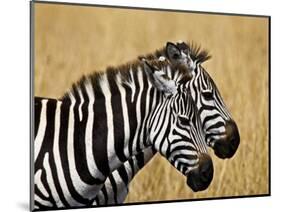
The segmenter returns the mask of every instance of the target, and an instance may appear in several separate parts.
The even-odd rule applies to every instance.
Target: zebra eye
[[[185,126],[190,124],[190,120],[187,118],[179,116],[179,121],[181,125]]]
[[[212,100],[213,98],[213,94],[211,90],[206,90],[202,91],[202,96],[207,100]]]

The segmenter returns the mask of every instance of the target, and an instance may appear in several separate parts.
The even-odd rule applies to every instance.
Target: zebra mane
[[[202,49],[200,45],[196,44],[197,43],[190,41],[192,42],[186,41],[188,42],[182,43],[186,45],[190,52],[190,56],[195,62],[195,59],[198,63],[202,63],[210,59],[212,57],[206,49]],[[162,47],[162,48],[157,50],[153,53],[151,53],[139,56],[138,58],[140,59],[145,58],[149,60],[161,57],[162,56],[168,57],[167,56],[166,51],[166,47]],[[181,44],[177,43],[178,46]]]
[[[116,81],[116,76],[119,72],[121,74],[121,78],[124,82],[132,80],[129,71],[132,70],[134,71],[137,70],[137,67],[143,67],[142,61],[138,60],[134,60],[134,61],[123,64],[116,67],[110,66],[108,66],[104,71],[98,70],[100,71],[95,71],[90,74],[86,75],[84,75],[76,82],[72,84],[71,89],[66,92],[60,99],[65,100],[69,98],[69,94],[75,92],[76,89],[79,88],[83,87],[86,82],[90,81],[92,85],[95,92],[99,92],[100,90],[99,85],[99,81],[103,75],[107,74],[108,81],[109,83],[113,81]]]
[[[206,49],[202,49],[200,45],[199,45],[194,42],[187,42],[187,44],[190,50],[190,55],[192,59],[198,61],[196,62],[202,63],[208,60],[212,57]]]
[[[69,99],[69,95],[75,93],[77,90],[77,88],[82,88],[87,81],[90,81],[92,85],[95,92],[97,93],[100,91],[99,82],[100,78],[106,73],[109,84],[112,82],[116,82],[116,75],[120,73],[122,82],[125,83],[131,82],[130,69],[134,72],[138,70],[136,68],[141,67],[143,71],[143,62],[140,60],[145,59],[150,61],[153,66],[160,68],[167,65],[173,66],[166,60],[162,61],[157,59],[162,56],[167,57],[165,47],[162,48],[157,50],[153,53],[148,54],[144,55],[140,55],[137,60],[132,61],[118,66],[116,67],[110,66],[105,69],[105,71],[96,71],[88,75],[84,75],[76,82],[72,85],[71,89],[64,94],[59,100],[64,100]],[[191,58],[194,60],[197,60],[197,62],[201,63],[211,58],[210,54],[205,50],[201,50],[200,46],[193,43],[187,43],[182,44],[186,44],[189,49]],[[172,68],[178,69],[176,70],[183,75],[179,82],[184,83],[188,81],[191,77],[185,66],[177,65]]]
[[[78,81],[72,84],[71,89],[66,92],[60,99],[61,100],[65,100],[69,99],[69,95],[77,93],[77,89],[79,88],[83,90],[85,83],[89,82],[91,83],[96,94],[99,94],[100,92],[99,82],[102,76],[106,75],[109,83],[110,84],[114,83],[112,82],[117,82],[117,75],[120,74],[121,83],[129,85],[133,80],[130,71],[133,73],[137,72],[139,67],[141,68],[140,70],[144,72],[144,65],[142,61],[138,59],[121,65],[120,65],[116,67],[110,66],[105,69],[105,71],[96,71],[92,73],[87,75],[83,75]],[[170,65],[172,67],[168,60],[159,60],[154,58],[148,62],[155,68],[160,70],[161,69],[166,66]],[[188,73],[186,68],[182,66],[178,65],[175,67],[184,77],[186,72],[187,73]],[[144,77],[147,74],[143,74]]]

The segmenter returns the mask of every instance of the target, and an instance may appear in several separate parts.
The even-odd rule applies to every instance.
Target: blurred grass
[[[49,5],[37,3],[35,9],[35,96],[59,97],[76,81],[84,74],[97,70],[102,70],[111,65],[117,65],[135,59],[138,55],[151,52],[163,46],[167,41],[190,40],[200,44],[211,52],[214,57],[203,65],[214,79],[229,109],[237,123],[240,131],[241,143],[236,155],[230,160],[219,160],[211,153],[214,160],[215,172],[213,181],[206,191],[194,193],[186,186],[185,178],[160,156],[156,156],[135,178],[130,187],[130,193],[125,202],[149,201],[247,195],[268,193],[268,32],[268,20],[264,18],[230,16],[199,14],[118,9],[59,5]]]

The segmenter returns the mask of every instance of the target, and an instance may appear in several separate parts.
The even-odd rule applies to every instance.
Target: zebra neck
[[[140,152],[145,148],[151,145],[147,138],[149,126],[148,124],[155,107],[160,103],[162,94],[152,87],[144,72],[139,68],[137,71],[130,70],[130,81],[123,82],[120,75],[116,74],[115,80],[113,80],[106,74],[99,76],[98,85],[93,85],[91,80],[87,79],[83,83],[73,89],[68,95],[68,98],[62,101],[70,105],[70,110],[72,110],[75,121],[75,131],[79,132],[75,138],[75,142],[83,144],[76,147],[81,155],[85,154],[84,158],[88,158],[90,154],[95,164],[91,167],[101,172],[103,176],[107,176],[132,157]],[[87,152],[86,149],[91,149],[93,152]]]

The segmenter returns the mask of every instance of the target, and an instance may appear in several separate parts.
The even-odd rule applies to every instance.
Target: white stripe
[[[84,198],[92,199],[95,197],[102,185],[103,184],[97,185],[89,185],[82,181],[78,173],[77,172],[75,161],[74,146],[74,123],[75,121],[73,108],[74,110],[75,101],[74,96],[70,93],[69,95],[71,102],[69,113],[68,134],[67,139],[68,137],[67,144],[67,152],[69,164],[70,176],[75,189],[80,195],[84,196]]]
[[[200,113],[200,117],[202,124],[203,122],[207,117],[212,116],[216,114],[218,114],[217,110],[213,109],[211,110],[202,110],[202,112]]]
[[[78,88],[79,98],[80,96],[80,102],[78,110],[79,110],[79,120],[82,121],[83,117],[82,108],[83,102],[84,104],[84,99],[82,93],[81,88]]]
[[[131,98],[131,102],[133,102],[135,94],[136,88],[134,80],[133,71],[131,67],[129,72],[130,72],[131,81],[130,86],[132,91]]]
[[[217,116],[219,117],[213,118],[209,120],[205,123],[206,128],[210,128],[209,127],[214,125],[218,123],[219,122],[220,122],[224,123],[223,126],[218,127],[211,129],[211,132],[216,133],[220,133],[225,132],[225,122],[223,118],[221,116]]]
[[[124,153],[127,158],[129,158],[129,147],[128,143],[130,136],[129,118],[128,115],[129,117],[128,111],[126,99],[126,91],[124,87],[122,86],[122,82],[121,77],[119,72],[116,77],[117,85],[120,92],[121,98],[122,111],[124,123],[124,143],[128,145],[124,146]]]
[[[46,171],[47,181],[51,191],[52,196],[54,199],[57,207],[65,207],[64,205],[60,199],[60,198],[57,192],[53,179],[52,173],[49,162],[49,153],[45,153],[44,159],[43,161],[43,165]]]
[[[158,140],[162,141],[163,145],[162,144],[162,149],[160,149],[160,152],[165,155],[166,155],[166,153],[168,146],[168,142],[166,138],[164,138],[166,131],[168,127],[169,122],[169,118],[166,116],[169,116],[171,113],[170,108],[169,106],[165,107],[168,109],[165,114],[163,113],[162,113],[163,115],[161,121],[160,120],[158,124],[159,128],[156,130],[158,133],[158,129],[160,132],[157,139],[160,139]],[[160,127],[162,124],[163,121],[164,123],[161,129],[160,128]],[[169,102],[171,103],[170,100]],[[170,105],[169,103],[168,105]]]
[[[138,67],[137,74],[138,81],[139,85],[139,91],[136,104],[137,128],[134,136],[133,143],[133,152],[135,152],[137,147],[137,142],[141,142],[139,140],[139,136],[138,136],[141,124],[141,98],[143,90],[143,77],[141,67]]]
[[[160,117],[163,116],[163,112],[165,108],[168,101],[163,102],[161,98],[161,96],[160,95],[160,100],[158,101],[156,107],[155,105],[155,110],[154,107],[153,108],[154,110],[152,110],[154,114],[153,115],[151,119],[151,121],[155,121],[152,123],[151,124],[151,130],[152,134],[150,134],[154,136],[155,132],[160,126],[158,124],[162,122],[158,121],[162,118]],[[157,91],[155,91],[155,98],[153,103],[156,103]]]
[[[116,183],[117,191],[116,190],[117,202],[115,203],[123,203],[125,201],[127,194],[127,187],[120,176],[118,172],[119,171],[114,171],[112,174],[113,178]]]
[[[111,103],[111,93],[108,82],[107,75],[105,74],[101,76],[100,81],[100,87],[104,95],[105,99],[105,105],[107,120],[105,120],[107,124],[107,147],[108,159],[109,167],[111,171],[114,170],[122,163],[117,156],[114,145],[115,144],[114,135],[114,130],[113,115]]]
[[[107,201],[107,204],[110,204],[115,203],[114,198],[114,194],[111,183],[109,183],[104,186],[104,187],[107,194],[107,199],[108,197]]]
[[[53,207],[53,204],[50,202],[42,199],[37,195],[35,193],[35,198],[33,199],[41,204],[41,205],[49,207]]]
[[[92,134],[93,130],[94,114],[93,107],[95,99],[93,88],[91,82],[88,80],[85,84],[86,91],[89,99],[88,108],[88,114],[86,126],[85,139],[85,145],[87,161],[87,164],[90,174],[94,177],[101,179],[105,179],[105,177],[102,173],[98,168],[95,161],[93,150],[93,139]]]
[[[173,78],[174,81],[177,82],[179,78],[179,73],[177,69],[176,71]]]
[[[41,148],[43,141],[45,133],[47,123],[46,116],[46,105],[48,100],[45,99],[41,101],[42,105],[42,107],[40,117],[40,121],[37,134],[35,138],[34,147],[34,160],[35,162],[37,158]]]
[[[168,124],[168,120],[170,120],[166,117],[169,116],[171,113],[170,108],[171,102],[172,104],[171,99],[167,99],[166,101],[161,103],[163,106],[157,113],[159,117],[160,114],[160,116],[158,120],[159,121],[155,120],[156,129],[155,127],[155,133],[158,133],[158,131],[162,131],[161,133],[160,133],[158,138],[160,138],[160,140],[161,140],[165,132],[162,132],[165,131],[166,130],[166,125]],[[164,121],[164,127],[163,126],[161,130],[160,128],[161,126]],[[165,129],[163,130],[163,128],[165,128]]]
[[[34,176],[34,180],[35,186],[36,184],[38,188],[41,193],[47,198],[49,197],[49,195],[43,184],[41,180],[42,170],[41,169],[37,170],[37,171]]]
[[[142,122],[147,123],[147,120],[149,115],[151,111],[149,111],[149,106],[151,99],[150,101],[150,96],[151,86],[152,86],[150,82],[149,81],[148,79],[148,87],[146,93],[146,101],[145,112],[144,121]],[[143,123],[141,131],[140,138],[143,138],[143,134],[146,127]],[[147,140],[143,141],[143,142],[147,142],[145,141]]]
[[[98,194],[98,198],[97,196],[99,203],[99,205],[105,205],[105,198],[103,193],[101,189]],[[110,178],[107,178],[107,182],[109,179]]]
[[[158,129],[161,127],[165,114],[164,116],[165,110],[165,105],[167,105],[163,102],[161,102],[161,104],[159,108],[155,111],[155,118],[153,124],[152,122],[151,133],[150,132],[152,140],[156,139],[155,147],[159,152],[160,150],[160,146],[159,137],[155,138],[158,132],[162,130],[166,127],[161,128],[163,129]]]
[[[190,134],[194,147],[195,145],[195,148],[199,153],[201,149],[200,142],[200,138],[197,137],[197,132],[195,126],[194,128],[194,124],[191,124],[190,128],[190,132],[191,136]]]
[[[55,124],[54,141],[53,150],[55,163],[57,171],[58,178],[62,191],[67,202],[72,206],[82,206],[82,204],[73,199],[67,185],[64,174],[63,169],[61,162],[59,147],[59,140],[60,124],[61,108],[62,102],[57,102],[57,106],[55,114]]]
[[[171,66],[167,66],[167,74],[170,79],[172,78],[172,71],[170,67]]]

